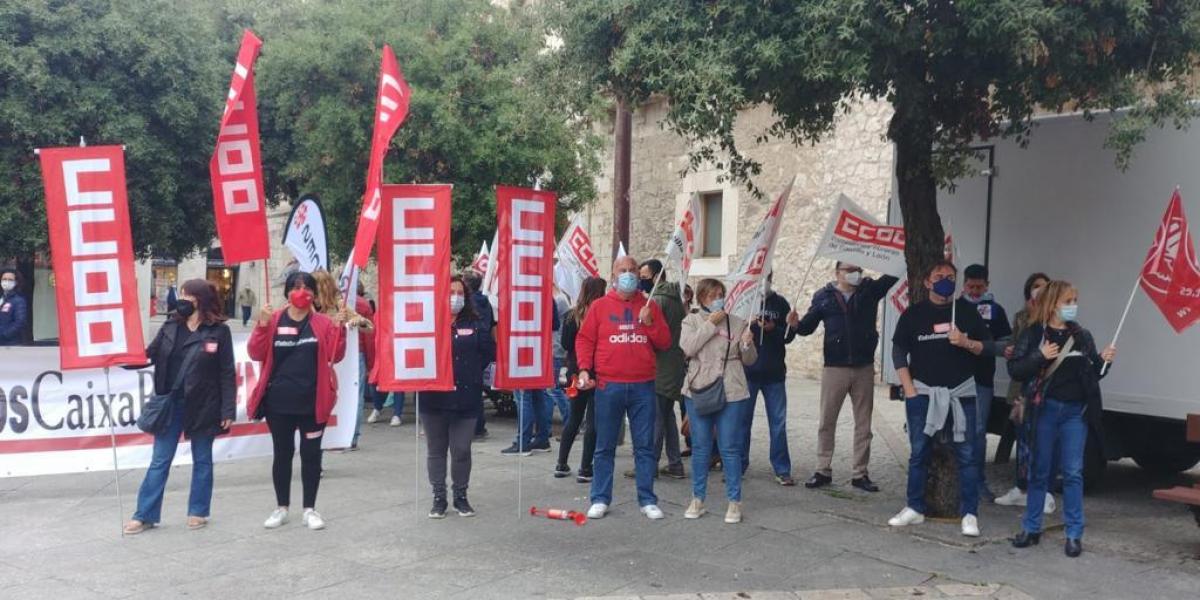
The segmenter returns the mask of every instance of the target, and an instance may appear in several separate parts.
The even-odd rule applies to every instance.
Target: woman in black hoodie
[[[1084,526],[1082,477],[1084,453],[1090,430],[1100,440],[1102,404],[1099,383],[1105,363],[1112,362],[1117,351],[1111,346],[1098,353],[1092,334],[1077,323],[1077,290],[1066,281],[1052,281],[1041,292],[1030,316],[1030,323],[1017,342],[1008,366],[1011,379],[1024,382],[1024,396],[1032,406],[1025,414],[1032,415],[1031,461],[1027,503],[1021,531],[1012,541],[1014,547],[1023,548],[1038,544],[1040,539],[1045,496],[1057,446],[1063,477],[1063,511],[1066,537],[1065,552],[1068,557],[1078,557],[1082,551],[1081,540]]]
[[[152,459],[139,491],[136,511],[124,529],[126,534],[137,534],[155,526],[160,520],[164,491],[181,433],[190,440],[193,465],[187,524],[190,530],[206,526],[209,515],[213,484],[212,446],[215,436],[227,432],[236,415],[236,385],[232,340],[215,286],[206,280],[194,279],[182,284],[174,316],[165,323],[145,352],[154,367],[155,393],[159,395],[173,394],[170,422],[166,430],[155,434]]]

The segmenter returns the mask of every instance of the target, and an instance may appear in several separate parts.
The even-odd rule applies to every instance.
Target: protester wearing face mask
[[[977,398],[976,403],[976,437],[975,458],[978,466],[980,494],[982,501],[993,502],[996,498],[987,485],[985,466],[987,451],[987,428],[994,396],[994,379],[997,357],[1002,356],[1012,339],[1012,331],[1003,307],[997,303],[989,291],[988,268],[979,264],[972,264],[964,270],[963,294],[960,299],[959,310],[976,310],[989,329],[992,340],[980,358],[976,379]]]
[[[1016,435],[1015,485],[1006,493],[994,500],[997,505],[1026,507],[1029,472],[1029,420],[1024,419],[1024,400],[1020,381],[1011,380],[1006,397],[1010,407],[1010,419],[1014,424]],[[1032,311],[1039,293],[1050,281],[1049,276],[1040,272],[1029,275],[1023,287],[1025,304],[1013,317],[1011,341],[1019,340],[1023,332],[1028,328]],[[1053,513],[1056,507],[1053,494],[1048,491],[1044,505],[1044,514]],[[1005,360],[1012,358],[1015,344],[1011,342],[1004,350]]]
[[[1103,375],[1103,365],[1115,360],[1116,348],[1109,346],[1099,353],[1091,333],[1078,324],[1078,293],[1069,282],[1052,280],[1041,292],[1032,311],[1030,326],[1022,334],[1007,365],[1012,379],[1024,382],[1032,433],[1029,491],[1021,532],[1012,540],[1013,547],[1024,548],[1039,543],[1042,529],[1043,501],[1051,477],[1056,448],[1063,477],[1063,511],[1066,539],[1064,550],[1068,557],[1078,557],[1082,551],[1081,540],[1084,526],[1083,503],[1083,459],[1089,431],[1100,441],[1102,432],[1101,417],[1103,408],[1099,382]]]
[[[854,416],[853,469],[851,485],[866,492],[876,492],[880,489],[868,476],[874,396],[874,359],[878,338],[876,325],[879,303],[898,279],[892,276],[884,276],[877,280],[863,277],[862,269],[855,265],[839,262],[835,266],[836,280],[815,293],[808,311],[802,318],[793,310],[788,317],[789,326],[800,336],[813,334],[819,324],[824,324],[824,367],[821,383],[817,470],[805,485],[809,488],[818,488],[832,483],[832,465],[838,417],[848,394]]]
[[[685,368],[685,357],[679,346],[680,327],[687,312],[681,299],[681,291],[678,283],[666,281],[662,263],[654,258],[642,263],[639,268],[639,287],[662,311],[667,325],[671,333],[671,344],[667,349],[656,353],[657,367],[655,382],[657,406],[654,440],[656,464],[665,450],[667,463],[658,473],[677,479],[686,477],[680,447],[678,422],[676,418],[676,407],[683,403],[680,394]],[[625,471],[625,476],[632,478],[636,474],[634,470]]]
[[[19,275],[15,269],[6,268],[0,271],[0,346],[18,345],[22,343],[25,328],[29,317],[28,306],[25,299],[18,291]]]
[[[749,328],[757,355],[754,363],[744,368],[749,392],[749,406],[743,413],[745,420],[742,427],[745,434],[741,455],[743,474],[748,470],[749,464],[751,434],[756,404],[761,391],[768,423],[769,439],[769,461],[777,484],[790,487],[796,485],[791,473],[791,462],[787,439],[786,346],[795,339],[797,333],[786,326],[786,318],[791,312],[791,307],[787,300],[773,289],[773,272],[767,274],[766,291],[762,309]]]
[[[719,280],[705,278],[697,284],[697,294],[702,308],[700,313],[688,315],[682,325],[680,346],[687,359],[687,372],[682,388],[688,411],[694,443],[692,462],[693,496],[684,516],[689,519],[698,519],[706,513],[704,502],[706,498],[709,458],[714,439],[724,465],[726,494],[729,502],[725,517],[725,523],[733,524],[742,522],[742,472],[744,439],[749,434],[744,429],[747,419],[744,412],[753,408],[744,367],[755,363],[757,352],[751,332],[746,321],[724,313],[725,287]],[[723,385],[725,401],[721,407],[704,411],[697,407],[696,392],[719,382]]]
[[[924,523],[925,488],[935,435],[947,428],[958,467],[960,498],[961,531],[964,536],[980,536],[978,521],[978,469],[974,457],[976,373],[978,361],[991,339],[987,327],[976,311],[954,309],[957,269],[950,261],[940,261],[928,272],[924,283],[929,295],[927,299],[912,305],[900,316],[893,338],[893,361],[905,395],[907,426],[911,447],[905,508],[888,522],[890,526],[899,527]]]
[[[453,507],[460,516],[468,517],[476,514],[467,497],[472,464],[471,448],[478,416],[482,411],[483,367],[495,358],[495,343],[491,331],[491,324],[481,319],[467,296],[467,288],[461,277],[456,276],[451,279],[449,302],[453,317],[451,326],[454,390],[446,392],[421,392],[418,410],[427,444],[427,469],[433,495],[433,505],[427,516],[434,519],[443,519],[448,508],[446,482],[448,452],[453,495]]]
[[[656,353],[670,346],[671,335],[661,309],[638,290],[637,262],[632,257],[624,256],[613,262],[612,278],[616,285],[607,295],[593,302],[580,328],[575,344],[579,366],[578,389],[596,388],[594,401],[597,442],[588,519],[604,518],[611,503],[616,442],[623,416],[628,415],[634,450],[638,501],[644,516],[655,520],[664,518],[653,489],[655,465],[653,446],[653,435],[656,407],[655,385]]]
[[[247,413],[253,419],[266,419],[272,436],[274,451],[272,475],[278,507],[263,524],[268,529],[278,528],[288,521],[293,456],[296,452],[295,437],[299,431],[303,501],[303,524],[313,530],[324,529],[325,521],[314,509],[320,480],[323,433],[336,402],[336,387],[333,366],[344,358],[346,343],[344,325],[348,317],[347,311],[337,312],[332,319],[314,310],[314,299],[317,283],[311,274],[296,271],[287,277],[284,290],[289,305],[277,312],[267,303],[262,308],[247,345],[249,358],[261,363],[260,379],[247,403]]]
[[[151,461],[138,493],[137,507],[132,519],[124,525],[124,534],[134,535],[156,526],[160,521],[164,492],[181,433],[189,440],[192,469],[187,526],[193,530],[205,527],[209,518],[213,486],[212,448],[215,436],[226,433],[236,416],[236,392],[234,354],[232,340],[215,286],[206,280],[194,279],[181,285],[174,315],[160,329],[145,353],[154,366],[154,392],[159,395],[173,394],[170,421],[166,429],[155,434]]]

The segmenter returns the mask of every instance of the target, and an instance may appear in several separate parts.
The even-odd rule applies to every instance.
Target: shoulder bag
[[[732,344],[731,331],[728,315],[725,320],[728,339],[727,347],[722,357],[721,375],[711,383],[700,388],[694,387],[694,375],[688,385],[690,398],[692,399],[694,409],[698,414],[705,416],[717,413],[724,408],[727,402],[724,381],[725,368],[729,360],[728,354]]]
[[[1046,389],[1049,387],[1049,383],[1052,376],[1058,369],[1074,346],[1075,337],[1072,333],[1068,338],[1054,362],[1041,373],[1035,383],[1033,396],[1030,400],[1034,407],[1039,406],[1043,403]],[[1040,352],[1040,345],[1035,351]]]
[[[171,389],[165,394],[155,394],[143,405],[141,413],[138,418],[136,424],[141,431],[151,434],[158,434],[166,431],[172,422],[175,400],[182,392],[185,376],[194,362],[195,349],[191,349],[179,371]]]

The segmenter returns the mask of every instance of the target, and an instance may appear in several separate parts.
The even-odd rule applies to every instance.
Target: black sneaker
[[[501,451],[501,455],[512,456],[528,456],[532,454],[530,447],[528,446],[521,447],[514,443],[513,445]]]
[[[878,492],[880,488],[870,480],[868,476],[864,475],[861,477],[852,479],[850,484],[854,487],[864,491],[873,493]]]
[[[571,471],[570,467],[564,464],[557,464],[554,470],[554,478],[564,478],[570,476],[572,471]]]
[[[532,443],[528,448],[530,451],[539,452],[551,452],[551,446],[549,440],[544,440],[546,441]]]
[[[833,482],[830,476],[817,472],[805,483],[805,488],[814,489],[828,485]]]
[[[461,517],[471,517],[475,515],[475,512],[469,503],[464,492],[463,494],[456,494],[453,503],[454,508]]]
[[[686,476],[683,465],[681,464],[672,466],[669,465],[660,469],[659,473],[675,479],[684,479]]]
[[[448,505],[445,496],[435,496],[432,507],[427,516],[432,519],[441,519],[445,518]]]
[[[581,484],[586,483],[590,483],[593,479],[593,475],[590,471],[586,472],[581,470],[577,475],[576,482]]]

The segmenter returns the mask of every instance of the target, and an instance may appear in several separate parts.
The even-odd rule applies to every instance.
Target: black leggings
[[[303,494],[303,505],[305,509],[314,508],[321,475],[321,462],[322,456],[321,443],[325,426],[316,423],[314,415],[294,415],[273,413],[269,412],[266,419],[272,436],[274,451],[272,470],[272,475],[278,506],[289,506],[293,458],[295,451],[295,434],[299,429],[300,439],[301,475]]]
[[[580,428],[586,417],[587,428],[584,435],[583,452],[580,469],[582,473],[591,473],[596,441],[594,407],[594,389],[579,391],[575,398],[571,398],[570,416],[562,431],[561,436],[558,464],[567,465],[570,452]]]

